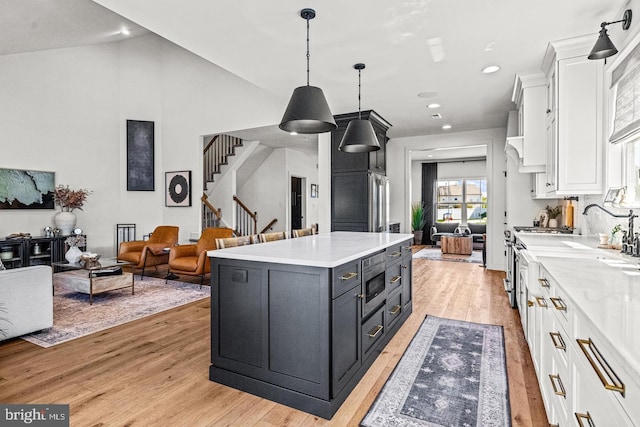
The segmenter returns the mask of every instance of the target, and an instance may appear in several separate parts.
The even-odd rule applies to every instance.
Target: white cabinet
[[[546,145],[544,132],[546,93],[546,78],[543,74],[516,74],[512,100],[517,105],[517,135],[507,135],[507,144],[514,148],[519,160],[519,172],[523,173],[546,172]]]
[[[586,58],[593,44],[593,37],[583,37],[549,43],[543,63],[543,70],[547,76],[546,95],[547,116],[546,121],[546,156],[547,192],[557,196],[580,194],[602,194],[603,188],[603,61],[591,61]]]

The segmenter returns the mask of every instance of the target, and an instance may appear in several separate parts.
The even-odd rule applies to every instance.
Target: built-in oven
[[[386,299],[385,286],[385,253],[381,252],[362,260],[363,291],[362,306],[362,315],[365,317],[380,305]]]

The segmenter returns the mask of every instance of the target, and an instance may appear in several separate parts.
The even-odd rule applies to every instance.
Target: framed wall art
[[[173,172],[165,172],[165,183],[166,191],[165,204],[169,207],[186,207],[191,206],[191,171],[177,171]]]
[[[154,122],[150,121],[127,120],[127,191],[154,191]]]
[[[0,169],[0,210],[5,209],[55,209],[54,202],[55,172],[53,172],[13,169]]]

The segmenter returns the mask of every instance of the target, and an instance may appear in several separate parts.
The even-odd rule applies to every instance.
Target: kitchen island
[[[387,343],[412,312],[411,251],[412,234],[335,232],[246,246],[210,251],[211,267],[211,362],[209,379],[328,419],[332,417]]]

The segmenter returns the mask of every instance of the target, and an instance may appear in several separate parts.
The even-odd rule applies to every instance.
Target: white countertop
[[[640,326],[640,259],[620,254],[619,250],[598,249],[598,239],[594,237],[573,235],[548,235],[517,233],[518,239],[527,246],[527,251],[532,253],[558,284],[570,301],[571,305],[588,321],[598,334],[598,338],[606,343],[606,347],[611,350],[624,368],[636,381],[640,384],[640,334],[637,330]]]
[[[379,251],[393,245],[398,244],[413,238],[413,234],[352,232],[333,232],[328,233],[244,246],[208,251],[206,255],[210,257],[286,264],[328,268],[333,268],[345,263]]]

